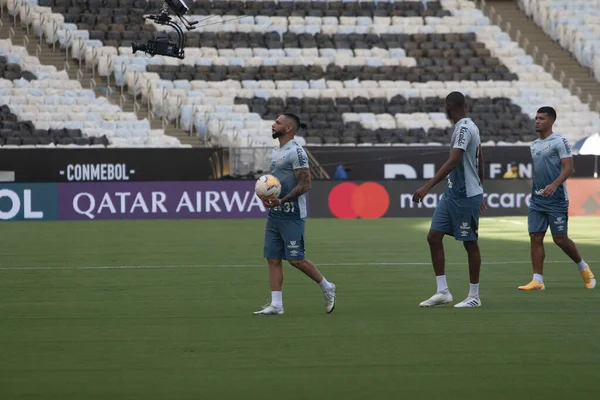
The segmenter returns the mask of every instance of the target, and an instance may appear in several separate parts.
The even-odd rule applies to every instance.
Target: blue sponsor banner
[[[58,185],[54,183],[34,184],[22,184],[0,184],[0,221],[53,220],[58,220]]]

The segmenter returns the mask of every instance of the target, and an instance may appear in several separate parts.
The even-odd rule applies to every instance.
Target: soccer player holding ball
[[[442,238],[446,235],[454,236],[456,240],[462,241],[468,256],[470,287],[468,297],[454,306],[461,308],[478,307],[482,305],[479,295],[479,281],[481,258],[478,242],[478,233],[479,215],[485,211],[485,205],[483,201],[483,163],[479,132],[478,128],[471,119],[466,117],[466,100],[461,92],[452,92],[445,99],[446,114],[455,125],[454,132],[451,138],[451,150],[449,159],[429,182],[415,192],[412,200],[419,203],[428,193],[431,188],[448,176],[447,188],[434,213],[427,238],[437,283],[437,292],[430,298],[420,303],[420,307],[430,307],[443,306],[452,302],[453,298],[449,291],[445,273],[445,257]]]
[[[281,183],[281,192],[279,197],[268,197],[260,196],[265,206],[270,209],[267,220],[264,247],[264,256],[267,260],[269,268],[269,278],[272,298],[271,303],[253,314],[258,315],[280,315],[284,313],[282,294],[283,275],[282,260],[286,260],[320,285],[324,295],[326,312],[330,313],[334,310],[336,301],[336,286],[326,280],[313,263],[305,258],[304,238],[305,220],[307,213],[305,193],[309,191],[311,186],[311,180],[307,155],[303,148],[294,139],[295,135],[298,130],[305,127],[296,115],[287,113],[279,116],[272,126],[272,137],[279,140],[279,147],[274,149],[271,156],[270,169],[271,174]]]
[[[530,238],[531,257],[533,269],[533,280],[528,284],[517,288],[521,290],[544,290],[543,269],[543,264],[545,256],[544,237],[549,225],[553,240],[573,261],[578,267],[586,288],[591,289],[595,288],[596,281],[589,267],[582,258],[575,244],[568,236],[568,195],[565,182],[573,173],[573,160],[570,145],[565,138],[553,132],[552,127],[557,117],[556,112],[552,107],[542,107],[537,112],[535,122],[535,128],[539,136],[530,146],[534,169],[533,185],[528,218],[528,227]]]

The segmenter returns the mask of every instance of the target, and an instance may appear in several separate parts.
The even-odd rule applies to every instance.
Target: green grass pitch
[[[307,224],[307,255],[338,288],[338,303],[334,314],[326,315],[319,287],[290,266],[285,269],[284,298],[286,314],[280,317],[256,317],[251,314],[270,299],[266,267],[262,258],[263,220],[236,220],[3,223],[0,259],[0,400],[43,399],[175,399],[274,399],[278,400],[307,399],[597,399],[600,387],[600,289],[586,291],[575,265],[547,239],[546,292],[518,292],[515,287],[532,279],[525,218],[483,218],[480,229],[483,265],[481,289],[482,309],[420,309],[416,304],[432,295],[436,287],[425,237],[429,221],[419,219],[353,220],[310,219]],[[571,218],[569,231],[595,272],[600,275],[600,219]],[[464,248],[450,237],[445,240],[448,282],[457,302],[468,294],[468,275]]]

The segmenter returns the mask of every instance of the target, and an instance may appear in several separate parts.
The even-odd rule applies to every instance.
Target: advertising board
[[[197,181],[221,178],[228,173],[228,150],[220,148],[106,148],[79,148],[77,149],[3,149],[0,159],[0,177],[4,181],[19,183],[32,182],[104,182],[127,181]]]
[[[208,219],[225,218],[229,219],[266,218],[268,211],[254,193],[254,181],[248,180],[235,181],[219,180],[215,181],[171,182],[110,182],[15,184],[0,184],[0,221],[63,220],[84,220],[179,219]],[[413,192],[427,181],[389,181],[314,181],[308,196],[308,215],[313,218],[372,219],[382,218],[431,217],[446,187],[440,183],[419,204],[412,201]],[[485,182],[484,199],[488,209],[485,216],[527,216],[531,193],[531,182],[527,180],[497,180]],[[569,216],[600,216],[600,179],[569,179],[566,183],[570,198]]]

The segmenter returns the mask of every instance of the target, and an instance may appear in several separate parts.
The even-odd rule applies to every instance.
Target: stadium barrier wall
[[[429,179],[434,176],[436,171],[447,161],[449,154],[449,147],[445,146],[375,147],[312,147],[308,149],[330,176],[333,176],[338,165],[346,165],[350,167],[349,178],[355,180],[367,180],[374,181],[391,179],[400,180],[410,180]],[[533,176],[533,168],[529,146],[499,146],[489,147],[485,146],[483,150],[486,180],[501,179],[512,163],[517,163],[521,177],[530,180]],[[576,178],[590,178],[594,176],[594,156],[587,156],[578,155],[574,156],[575,174]]]
[[[93,181],[97,182],[134,181],[198,181],[216,179],[229,174],[229,150],[221,148],[192,148],[188,149],[156,148],[129,148],[119,149],[107,148],[93,149],[3,149],[0,159],[0,180],[6,182],[78,182]]]
[[[254,193],[254,181],[216,181],[182,182],[109,182],[87,183],[21,184],[0,184],[0,220],[110,220],[151,219],[266,218],[267,210]]]
[[[419,217],[431,217],[445,189],[445,185],[440,183],[419,203],[413,203],[412,194],[427,181],[389,181],[317,181],[312,184],[309,217],[322,217],[351,219],[356,218]],[[485,216],[527,216],[531,196],[532,184],[530,180],[493,180],[484,182],[484,199],[488,207]],[[600,179],[569,179],[566,186],[570,196],[570,216],[600,216]]]
[[[98,182],[76,183],[0,183],[0,221],[63,220],[101,220],[164,219],[266,218],[268,211],[254,193],[254,181],[249,180],[239,181],[218,180],[214,181],[175,182]],[[307,200],[309,218],[360,218],[371,219],[393,217],[431,217],[445,187],[441,183],[419,203],[412,202],[412,195],[425,181],[389,181],[315,181]],[[488,208],[486,216],[527,216],[532,182],[525,180],[485,181],[485,198]],[[570,179],[567,183],[570,199],[570,216],[600,216],[600,179]]]

